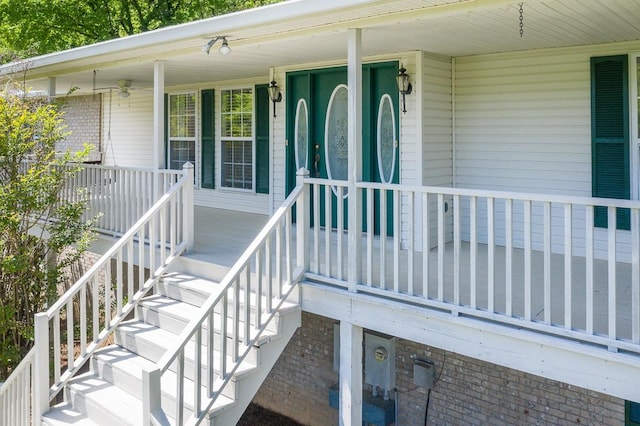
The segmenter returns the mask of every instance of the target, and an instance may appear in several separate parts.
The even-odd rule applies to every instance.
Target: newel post
[[[143,425],[148,426],[154,424],[154,415],[161,407],[161,374],[159,369],[155,369],[151,371],[143,369],[142,374],[143,384],[142,388],[143,394]]]
[[[35,341],[34,382],[34,398],[33,421],[36,426],[41,425],[41,416],[49,411],[49,391],[50,387],[49,380],[49,320],[46,313],[39,313],[35,315],[35,328],[34,333]]]
[[[297,239],[296,243],[297,251],[297,267],[302,268],[303,272],[309,269],[308,231],[310,224],[310,193],[308,185],[303,181],[311,175],[308,170],[301,168],[297,171],[296,178],[296,186],[305,188],[296,202],[296,235]]]
[[[194,167],[192,163],[188,162],[183,165],[183,172],[186,179],[184,188],[183,205],[183,236],[186,243],[186,252],[188,253],[193,251],[194,243],[194,225],[195,227],[194,218]]]

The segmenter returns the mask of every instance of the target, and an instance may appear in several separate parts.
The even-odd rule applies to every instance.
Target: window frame
[[[200,174],[200,155],[201,151],[200,128],[200,99],[199,101],[200,91],[196,89],[191,90],[173,91],[167,93],[167,109],[166,113],[167,127],[167,133],[166,137],[167,145],[167,151],[166,155],[167,163],[167,168],[171,170],[171,147],[172,141],[178,142],[183,141],[190,142],[193,138],[194,144],[194,159],[193,163],[194,167],[194,186],[196,189],[200,188],[200,183],[201,179]],[[180,95],[193,95],[194,99],[194,137],[181,137],[171,138],[171,97]],[[180,169],[172,169],[175,170],[182,170],[182,166]]]
[[[218,175],[219,179],[219,188],[221,191],[238,192],[256,194],[256,98],[256,90],[255,85],[246,84],[248,85],[240,85],[220,87],[218,99],[216,102],[218,108],[216,115],[219,125],[219,163],[218,161],[219,169]],[[226,92],[231,92],[235,90],[251,91],[251,137],[224,136],[223,131],[224,122],[223,117],[225,113],[223,113],[223,99]],[[226,186],[223,173],[224,167],[224,143],[227,141],[251,142],[251,189],[230,186]]]

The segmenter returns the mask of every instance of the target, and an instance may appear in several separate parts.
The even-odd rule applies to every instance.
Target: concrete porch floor
[[[234,264],[269,220],[269,216],[228,210],[195,206],[195,238],[194,251],[186,257],[229,267]]]

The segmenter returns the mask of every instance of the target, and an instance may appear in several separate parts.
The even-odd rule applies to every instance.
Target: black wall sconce
[[[402,108],[403,106],[402,112],[407,113],[406,106],[405,96],[412,93],[412,86],[409,80],[409,76],[406,72],[406,69],[401,65],[396,78],[397,80],[398,89],[402,95]]]
[[[275,119],[276,115],[276,105],[274,104],[278,103],[282,101],[282,94],[275,80],[272,80],[268,88],[269,97],[273,104],[273,116]]]

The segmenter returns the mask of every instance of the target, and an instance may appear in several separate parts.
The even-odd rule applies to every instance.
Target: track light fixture
[[[204,45],[200,48],[203,52],[209,54],[211,48],[218,40],[222,41],[219,50],[218,48],[219,53],[223,55],[227,55],[231,52],[231,48],[229,47],[228,42],[225,36],[216,36],[210,40]]]

